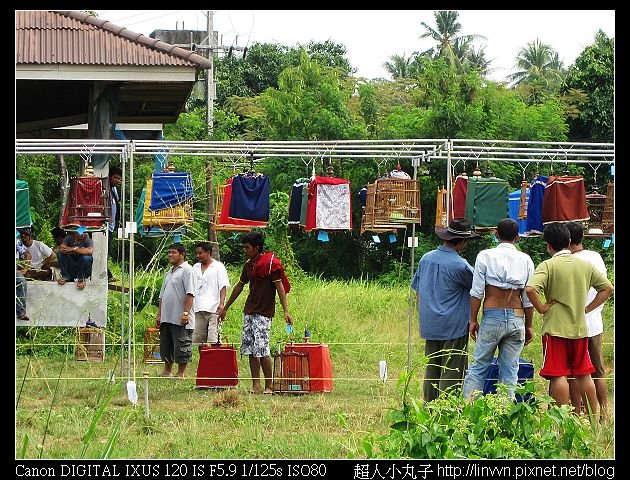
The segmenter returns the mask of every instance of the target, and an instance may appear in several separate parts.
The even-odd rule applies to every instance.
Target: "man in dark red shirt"
[[[241,293],[245,284],[250,283],[248,296],[245,303],[243,314],[243,326],[241,342],[241,355],[249,355],[249,361],[252,378],[252,393],[272,394],[272,364],[269,343],[270,331],[272,318],[275,314],[275,293],[277,292],[284,312],[284,316],[287,324],[292,324],[293,320],[288,311],[284,284],[288,285],[281,264],[272,252],[263,253],[264,245],[264,239],[260,232],[254,231],[243,235],[242,240],[244,251],[248,259],[245,263],[239,280],[235,285],[228,300],[225,305],[219,312],[219,318],[223,320],[228,309]],[[260,371],[261,365],[265,379],[265,388],[261,389],[260,378]]]

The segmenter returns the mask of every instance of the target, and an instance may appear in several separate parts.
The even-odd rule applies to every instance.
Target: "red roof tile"
[[[209,60],[193,52],[132,31],[124,27],[117,26],[106,20],[77,11],[16,11],[16,64],[61,64],[86,65],[185,66],[193,66],[199,68],[210,68]]]

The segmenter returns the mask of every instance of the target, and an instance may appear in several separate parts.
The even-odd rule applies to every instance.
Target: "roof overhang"
[[[95,83],[119,85],[117,121],[121,123],[150,123],[157,124],[174,123],[183,110],[197,78],[196,67],[180,66],[165,66],[145,67],[88,65],[17,65],[15,73],[16,83],[16,133],[19,134],[78,124],[87,122],[91,87]]]

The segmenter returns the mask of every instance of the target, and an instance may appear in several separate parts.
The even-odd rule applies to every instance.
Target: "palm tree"
[[[519,70],[507,77],[514,87],[524,84],[532,84],[541,85],[547,89],[553,90],[559,84],[563,77],[563,64],[559,57],[558,53],[553,48],[537,39],[533,42],[529,42],[526,47],[520,49],[516,58],[515,68]]]
[[[494,69],[490,67],[492,60],[488,60],[485,55],[485,45],[476,49],[472,46],[467,53],[465,59],[465,63],[467,67],[467,70],[475,69],[481,73],[481,75],[485,76],[489,74]]]
[[[409,68],[412,61],[412,57],[406,58],[404,52],[402,56],[395,54],[390,56],[388,61],[384,62],[383,65],[386,71],[392,75],[393,79],[404,78],[410,78],[410,70]]]
[[[436,11],[434,14],[436,25],[436,29],[423,22],[421,24],[425,31],[419,38],[430,38],[437,42],[437,46],[423,52],[419,55],[425,55],[430,54],[435,58],[444,57],[449,64],[461,69],[462,61],[471,47],[472,42],[477,39],[485,37],[476,34],[468,35],[457,35],[461,29],[461,25],[458,21],[459,12],[455,11]]]

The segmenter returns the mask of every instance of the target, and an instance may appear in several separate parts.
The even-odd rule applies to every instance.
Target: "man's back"
[[[470,294],[477,298],[485,298],[484,306],[495,308],[517,308],[532,306],[523,291],[528,279],[533,275],[534,269],[533,261],[528,255],[517,250],[512,243],[502,242],[494,248],[483,250],[477,255],[473,279],[473,283]],[[500,304],[503,297],[512,301],[508,304]],[[518,294],[510,295],[514,290],[518,290]],[[519,303],[522,296],[523,306]],[[502,298],[494,299],[500,295]],[[505,293],[499,290],[507,291]]]
[[[470,298],[468,291],[472,283],[472,276],[473,270],[466,260],[460,256],[458,252],[445,246],[440,246],[436,250],[426,253],[421,259],[411,286],[418,293],[419,303],[419,313],[422,338],[430,340],[443,340],[457,338],[467,333],[468,313],[470,306]]]

